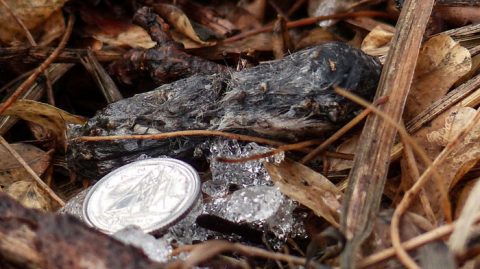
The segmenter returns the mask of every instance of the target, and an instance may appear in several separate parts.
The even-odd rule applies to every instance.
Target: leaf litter
[[[395,56],[395,42],[401,42],[403,17],[413,1],[405,1],[403,8],[393,7],[393,1],[250,1],[198,2],[187,0],[132,3],[64,1],[3,1],[0,7],[5,22],[0,24],[0,60],[9,68],[0,78],[2,86],[33,68],[7,57],[34,57],[37,67],[48,57],[23,50],[28,36],[32,36],[39,47],[52,51],[68,30],[66,17],[78,13],[67,48],[54,59],[59,62],[75,48],[71,62],[78,65],[50,86],[56,105],[22,99],[2,104],[2,113],[22,120],[3,136],[12,143],[13,152],[1,149],[0,189],[25,207],[53,213],[62,199],[71,201],[60,214],[47,215],[21,207],[1,193],[0,238],[8,244],[0,246],[0,255],[13,265],[24,264],[41,268],[50,258],[34,247],[22,252],[18,243],[32,244],[32,234],[55,251],[62,251],[61,245],[48,236],[55,235],[59,242],[70,242],[72,250],[80,251],[83,243],[98,251],[83,260],[93,267],[111,262],[113,250],[101,247],[110,239],[63,214],[70,213],[82,219],[82,203],[88,186],[96,183],[103,174],[135,160],[163,156],[175,157],[190,162],[202,176],[202,202],[180,223],[153,237],[131,227],[118,235],[126,240],[117,246],[122,267],[154,268],[148,258],[124,251],[136,245],[165,268],[235,266],[244,266],[247,260],[256,267],[267,265],[266,260],[272,260],[277,266],[313,264],[345,268],[362,268],[368,264],[380,267],[405,265],[409,268],[468,268],[463,265],[473,262],[478,234],[478,161],[480,157],[477,90],[473,90],[459,100],[447,104],[449,94],[475,81],[478,72],[479,32],[474,16],[480,7],[471,0],[468,7],[451,7],[442,2],[433,12],[415,61],[404,68],[414,71],[405,103],[400,103],[403,121],[411,126],[420,114],[429,119],[407,137],[403,134],[395,142],[404,150],[390,156],[388,174],[374,168],[366,174],[388,178],[382,192],[352,196],[347,192],[358,163],[356,155],[373,146],[362,142],[363,122],[338,136],[308,163],[300,163],[305,156],[361,112],[361,106],[335,94],[335,87],[345,88],[372,102],[382,62],[385,73],[392,64],[387,59]],[[362,204],[358,199],[376,200],[376,214],[367,217],[373,228],[363,235],[359,251],[351,255],[352,238],[344,238],[349,215],[344,210],[346,202]],[[98,76],[92,68],[82,69],[80,62],[87,54],[108,71],[124,99],[108,106],[91,78]],[[59,267],[77,263],[82,258],[72,253],[70,260],[57,263]],[[268,148],[236,141],[240,134],[243,140],[262,141]],[[372,110],[367,122],[378,120],[378,110]],[[68,240],[68,229],[78,229],[79,234]],[[445,202],[455,205],[455,212],[445,212]],[[306,66],[307,61],[321,61],[321,67]],[[102,53],[115,53],[116,59],[101,58]],[[401,101],[388,99],[379,109]],[[324,49],[315,53],[313,48],[326,48],[333,45],[332,53]],[[41,77],[34,82],[48,84],[50,79]],[[222,134],[223,144],[209,137]],[[2,92],[4,99],[16,94],[11,91]],[[46,182],[33,181],[32,173]],[[435,110],[443,100],[445,104],[441,111]],[[366,70],[354,69],[365,62]],[[381,145],[381,150],[390,153],[390,148]],[[216,156],[214,148],[227,155]],[[65,230],[55,232],[53,224]],[[356,51],[359,46],[369,57]],[[448,197],[442,196],[441,189],[448,191]],[[41,233],[31,227],[43,227]],[[157,142],[155,135],[165,136]],[[378,144],[386,145],[380,136]]]

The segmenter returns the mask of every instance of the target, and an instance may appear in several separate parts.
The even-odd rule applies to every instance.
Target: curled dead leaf
[[[367,54],[378,57],[379,60],[385,64],[386,56],[389,50],[391,41],[394,35],[394,29],[388,26],[384,25],[378,25],[365,37],[361,45],[361,49]]]
[[[138,26],[134,25],[128,25],[121,31],[115,35],[109,35],[102,32],[97,32],[93,33],[93,37],[99,41],[104,43],[115,47],[120,46],[127,46],[133,48],[142,48],[146,49],[154,47],[156,44],[144,29]]]
[[[34,37],[38,37],[38,34],[43,34],[43,32],[48,32],[48,29],[43,30],[41,26],[52,16],[56,16],[67,0],[46,0],[42,1],[14,0],[5,0],[5,1],[13,12],[25,25],[30,31]],[[4,43],[11,43],[17,41],[22,41],[26,40],[24,31],[20,26],[11,16],[4,6],[5,5],[0,5],[0,41]],[[32,30],[37,30],[38,32],[34,31]]]
[[[471,57],[469,51],[451,38],[445,35],[438,35],[428,40],[422,47],[419,56],[412,85],[405,108],[404,119],[408,121],[417,115],[437,100],[444,96],[457,80],[469,72],[472,65]]]
[[[324,176],[305,166],[297,162],[286,160],[279,164],[265,162],[264,165],[275,185],[279,187],[280,191],[290,198],[311,209],[317,216],[325,218],[329,223],[336,227],[339,227],[339,221],[342,193],[337,187]]]
[[[300,38],[296,43],[295,41],[295,49],[298,50],[312,46],[328,42],[337,41],[341,39],[339,38],[332,33],[326,29],[319,27],[311,30]]]
[[[85,28],[85,34],[105,44],[116,47],[142,48],[146,49],[154,47],[157,44],[151,38],[147,31],[141,27],[133,24],[129,21],[123,20],[101,13],[95,9],[91,8],[83,7],[80,11],[82,20],[88,25]]]
[[[174,27],[176,31],[180,32],[194,41],[204,46],[211,46],[215,44],[215,42],[211,42],[205,41],[210,37],[215,35],[215,33],[206,28],[192,22],[189,19],[183,11],[177,7],[172,5],[166,4],[155,4],[153,7],[156,13],[166,20],[168,23]]]
[[[350,138],[346,140],[339,145],[336,150],[336,152],[348,154],[354,154],[356,150],[358,142],[360,136],[359,135],[355,135]],[[353,165],[353,160],[349,160],[334,158],[332,158],[329,164],[328,171],[331,172],[343,171],[344,170],[351,169]]]
[[[445,146],[456,137],[463,128],[465,126],[471,121],[477,112],[475,109],[468,107],[463,107],[453,111],[450,114],[445,120],[445,124],[441,129],[433,131],[425,135],[429,142],[436,143],[441,146]]]
[[[37,43],[37,45],[42,46],[46,46],[55,40],[59,38],[65,33],[66,25],[63,13],[61,10],[57,10],[43,23],[43,32],[40,38]]]
[[[251,14],[260,22],[264,21],[265,12],[267,4],[267,0],[254,0],[249,2],[247,1],[240,1],[240,6]]]
[[[8,187],[13,183],[31,177],[31,176],[19,162],[10,154],[8,150],[0,146],[0,158],[3,162],[0,162],[0,187]],[[51,159],[51,155],[34,146],[22,143],[11,144],[11,147],[21,156],[37,175],[42,175],[50,164]]]
[[[442,150],[444,144],[455,138],[455,134],[457,134],[464,128],[466,123],[470,123],[479,112],[472,108],[464,107],[455,107],[444,113],[432,121],[431,125],[423,128],[414,135],[420,146],[424,149],[431,160],[435,159]],[[476,123],[476,125],[463,141],[459,141],[454,151],[437,166],[437,171],[443,180],[442,183],[447,190],[451,190],[463,177],[480,159],[480,123]],[[438,220],[442,219],[439,189],[433,184],[427,184],[424,188],[433,210]],[[426,169],[425,165],[419,162],[419,169],[421,174]],[[402,176],[408,176],[408,172],[402,170]],[[411,179],[414,183],[417,179]],[[429,182],[435,182],[431,178]]]
[[[368,54],[370,54],[369,52],[375,49],[383,48],[387,47],[387,51],[394,34],[394,33],[391,28],[386,27],[382,25],[378,25],[366,36],[362,43],[361,48],[362,50]]]
[[[66,127],[68,123],[77,124],[82,124],[87,120],[82,117],[73,115],[63,110],[47,104],[30,100],[18,100],[9,107],[2,115],[15,116],[21,118],[21,119],[35,123],[49,130],[54,134],[56,139],[59,143],[56,145],[61,149],[65,148],[65,139]]]
[[[49,197],[43,193],[43,191],[39,188],[35,182],[31,181],[25,181],[21,180],[23,181],[18,181],[5,188],[4,191],[5,192],[14,198],[26,207],[39,209],[46,211],[52,211],[52,203]]]

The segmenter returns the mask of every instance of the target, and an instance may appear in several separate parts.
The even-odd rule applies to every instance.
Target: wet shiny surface
[[[113,233],[129,225],[136,225],[146,232],[150,232],[166,228],[178,221],[183,215],[187,213],[199,196],[200,188],[200,180],[195,170],[187,164],[178,160],[167,158],[157,158],[135,162],[124,166],[108,174],[95,185],[87,195],[83,208],[84,218],[89,224],[106,233]]]

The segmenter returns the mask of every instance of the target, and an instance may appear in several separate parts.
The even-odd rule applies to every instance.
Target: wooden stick
[[[351,172],[342,210],[342,228],[348,240],[341,258],[341,265],[343,269],[354,269],[358,250],[365,239],[369,236],[373,224],[371,220],[375,218],[378,212],[388,169],[390,162],[390,155],[397,130],[386,121],[377,115],[372,115],[368,118],[363,130]],[[400,120],[411,84],[423,36],[434,5],[435,0],[407,0],[406,4],[402,11],[396,28],[397,30],[383,70],[376,96],[389,96],[389,102],[382,106],[382,111],[397,122]]]

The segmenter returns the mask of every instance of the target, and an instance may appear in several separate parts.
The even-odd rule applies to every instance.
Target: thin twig
[[[401,239],[399,238],[397,239],[397,243],[393,243],[394,240],[392,236],[392,246],[398,258],[406,268],[411,269],[421,269],[414,260],[403,247],[401,243]],[[403,136],[401,136],[402,141],[404,145],[404,153],[405,151],[404,157],[406,161],[409,168],[410,172],[413,176],[412,179],[416,180],[420,177],[418,167],[414,158],[411,146]],[[428,206],[429,211],[427,211],[427,215],[429,218],[431,217],[429,213],[432,211],[429,203],[428,202],[429,208]],[[433,220],[435,220],[435,216],[433,214]]]
[[[330,15],[314,17],[307,18],[289,22],[287,24],[287,29],[295,28],[297,27],[311,25],[321,21],[330,20],[347,19],[361,17],[375,17],[392,18],[392,15],[388,13],[375,11],[360,11],[358,12],[342,13]],[[258,34],[273,31],[273,25],[268,25],[263,27],[249,31],[247,31],[224,40],[224,43],[230,43],[236,41]]]
[[[417,181],[405,194],[403,198],[397,206],[394,212],[391,223],[390,230],[391,235],[392,245],[397,247],[401,245],[400,236],[399,226],[401,219],[402,215],[404,214],[415,197],[425,184],[430,178],[432,173],[440,163],[442,163],[452,152],[466,137],[471,131],[480,121],[480,112],[477,111],[477,113],[473,120],[458,134],[454,140],[450,141],[447,145],[437,157],[434,161],[424,172]]]
[[[57,196],[53,190],[46,184],[38,176],[28,164],[8,143],[1,135],[0,137],[0,144],[2,144],[10,153],[26,170],[32,177],[39,187],[61,206],[65,206],[65,203],[61,198]]]
[[[10,7],[4,0],[0,0],[0,2],[15,20],[19,25],[22,29],[27,39],[31,46],[35,47],[37,44],[31,33],[23,22],[13,11]],[[52,84],[47,72],[43,72],[44,75],[46,80],[45,82],[45,86],[49,103],[52,105],[55,105],[53,94]]]
[[[409,144],[429,167],[433,165],[424,151],[408,133],[404,127],[396,122],[383,112],[374,107],[367,102],[347,91],[337,88],[336,92],[345,97],[365,107],[371,107],[372,111],[375,113],[388,123],[395,127],[401,136],[403,140]],[[419,268],[413,260],[401,246],[401,242],[398,230],[395,235],[393,230],[398,229],[398,224],[396,221],[394,226],[393,218],[392,217],[391,236],[392,244],[400,261],[408,268]],[[440,192],[445,216],[446,220],[451,219],[451,207],[445,187],[442,183],[442,179],[436,170],[437,169],[432,169],[437,184],[436,185]],[[415,187],[421,179],[420,177],[414,185]],[[409,191],[405,193],[404,199],[408,195]],[[396,210],[398,209],[403,200],[402,199]]]
[[[6,48],[0,47],[0,63],[10,62],[16,59],[20,59],[26,63],[33,63],[38,61],[42,61],[49,57],[53,52],[57,48],[51,47],[39,47],[23,46],[21,47],[8,47]],[[88,54],[88,49],[65,48],[53,62],[76,63],[80,63],[80,57],[84,57]],[[123,54],[117,51],[111,51],[104,50],[100,51],[95,51],[93,52],[97,59],[101,62],[110,62],[121,59]],[[192,51],[186,50],[190,52]]]
[[[238,252],[248,256],[253,256],[292,263],[298,265],[305,265],[306,259],[302,257],[298,257],[282,253],[272,252],[259,248],[240,244],[217,240],[212,240],[196,245],[188,245],[180,246],[171,252],[173,257],[183,252],[190,252],[191,254],[187,259],[183,265],[187,268],[193,268],[194,265],[211,258],[223,252]],[[200,253],[200,255],[194,255],[193,251],[197,254]]]
[[[364,119],[371,111],[371,110],[367,108],[345,125],[316,148],[308,154],[303,158],[301,159],[300,163],[305,164],[309,162],[313,159],[330,145],[346,133]],[[375,105],[379,105],[384,103],[388,101],[388,96],[384,96],[379,98],[375,101]]]
[[[70,36],[72,31],[75,18],[74,14],[70,14],[65,33],[62,38],[58,46],[48,58],[28,77],[16,90],[5,102],[0,105],[0,115],[21,96],[35,81],[46,69],[55,59],[60,53],[61,51],[66,45]]]
[[[215,136],[238,140],[241,141],[247,141],[270,145],[277,146],[281,146],[285,144],[281,142],[269,139],[257,137],[226,132],[213,130],[184,130],[182,131],[177,131],[157,134],[145,135],[128,135],[106,136],[84,136],[72,139],[74,140],[72,141],[83,142],[114,141],[115,140],[160,140],[178,137],[187,136]]]
[[[408,170],[412,179],[416,180],[420,177],[420,173],[411,147],[409,143],[405,141],[402,141],[404,145],[404,158],[408,167]],[[423,208],[428,219],[432,225],[436,226],[436,218],[431,206],[430,202],[426,196],[424,188],[422,190],[420,196],[420,200]],[[404,140],[403,135],[400,139]]]
[[[455,222],[450,224],[446,224],[444,225],[422,234],[402,243],[402,247],[407,250],[411,250],[426,244],[433,241],[438,240],[452,233],[455,227]],[[378,263],[386,260],[395,256],[395,251],[393,247],[390,247],[371,255],[364,258],[358,263],[358,268],[364,268],[369,267]],[[475,218],[475,222],[479,223],[480,219],[480,212]]]
[[[395,128],[405,141],[407,141],[412,148],[426,166],[431,166],[433,163],[423,149],[418,144],[408,133],[406,129],[401,125],[394,121],[387,115],[361,98],[356,96],[349,92],[339,88],[335,90],[339,94],[349,99],[362,106],[371,108],[372,112],[379,116],[389,124],[395,127]],[[451,212],[451,205],[448,198],[448,193],[443,183],[443,179],[435,168],[432,172],[435,180],[436,186],[438,189],[441,197],[442,203],[442,207],[444,212],[445,218],[450,223],[452,219]]]
[[[36,46],[36,43],[32,35],[26,26],[23,22],[13,11],[8,4],[4,0],[0,0],[0,2],[4,7],[7,11],[13,18],[22,29],[24,33],[25,36],[30,44],[30,45],[35,46]]]

